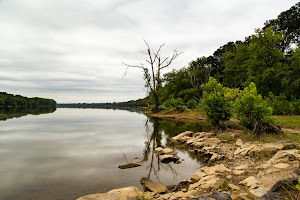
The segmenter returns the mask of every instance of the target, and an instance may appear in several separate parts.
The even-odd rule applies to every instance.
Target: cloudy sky
[[[298,2],[297,0],[37,0],[0,0],[0,79],[1,91],[31,97],[36,96],[55,99],[58,103],[77,102],[100,102],[125,101],[144,97],[146,93],[141,70],[134,68],[129,69],[127,76],[123,77],[126,67],[121,63],[136,64],[145,63],[146,56],[139,52],[146,49],[144,38],[154,50],[164,43],[163,55],[170,55],[175,48],[183,52],[166,71],[187,66],[190,61],[203,56],[209,56],[219,47],[230,41],[241,40],[254,33],[254,29],[261,27],[267,19],[272,19]]]

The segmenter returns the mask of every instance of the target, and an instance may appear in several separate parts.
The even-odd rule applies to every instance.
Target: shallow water
[[[183,179],[189,179],[200,167],[199,161],[183,149],[178,149],[168,142],[167,138],[175,135],[184,130],[191,130],[200,131],[208,128],[194,123],[172,123],[165,120],[151,119],[141,113],[117,110],[89,109],[67,109],[59,108],[54,113],[39,115],[29,115],[0,122],[0,200],[31,200],[35,199],[52,200],[71,200],[88,194],[106,192],[115,188],[131,186],[142,188],[139,182],[141,178],[146,177],[166,185],[176,184]],[[180,158],[185,160],[180,164],[161,164],[151,150],[157,146],[168,146],[178,151]],[[142,157],[146,160],[141,167],[126,169],[121,169],[117,167],[131,161],[136,157]]]

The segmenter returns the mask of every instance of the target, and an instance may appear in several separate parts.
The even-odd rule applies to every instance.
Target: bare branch
[[[145,68],[143,64],[139,65],[130,65],[123,62],[121,63],[128,67],[126,69],[126,70],[122,78],[124,78],[127,74],[127,70],[128,72],[129,67],[138,68],[145,70]]]
[[[168,67],[173,61],[174,60],[180,55],[184,52],[180,52],[179,54],[178,50],[174,50],[173,54],[169,61],[168,60],[167,64],[162,67],[158,68],[161,69]],[[168,57],[165,59],[164,60],[162,63],[164,63],[168,58]]]

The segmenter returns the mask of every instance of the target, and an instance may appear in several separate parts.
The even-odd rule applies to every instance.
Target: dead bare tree
[[[161,52],[161,50],[164,45],[164,44],[160,46],[156,52],[152,52],[148,43],[144,40],[144,41],[147,46],[147,51],[145,52],[140,52],[148,55],[148,59],[146,59],[146,62],[150,65],[147,67],[143,65],[145,64],[135,65],[130,65],[123,62],[122,63],[126,66],[127,66],[124,76],[126,76],[127,72],[130,67],[135,68],[139,68],[143,70],[144,74],[144,79],[146,83],[145,86],[147,89],[149,94],[152,95],[154,102],[154,107],[155,105],[154,111],[158,110],[159,103],[158,96],[158,90],[161,85],[161,70],[170,66],[170,65],[179,55],[183,53],[184,52],[179,52],[178,50],[174,50],[172,56],[162,57]]]

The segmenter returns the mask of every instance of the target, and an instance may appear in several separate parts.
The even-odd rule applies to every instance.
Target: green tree
[[[226,100],[225,95],[224,97],[225,91],[225,90],[223,86],[215,79],[211,77],[208,82],[208,83],[201,86],[204,92],[203,101],[202,99],[203,107],[203,108],[206,113],[208,120],[214,125],[220,126],[220,121],[230,120],[231,114],[232,116],[230,102]]]
[[[275,19],[269,20],[265,22],[265,26],[264,29],[269,28],[267,27],[272,27],[277,33],[282,32],[284,35],[279,44],[280,50],[283,52],[289,49],[292,43],[293,44],[299,45],[300,39],[300,2],[298,2],[288,10],[283,12]]]
[[[261,95],[258,94],[257,91],[255,83],[250,83],[249,87],[246,87],[240,94],[236,101],[235,108],[237,112],[237,116],[240,121],[242,125],[249,129],[252,129],[252,134],[256,134],[264,132],[280,132],[278,128],[273,125],[274,123],[271,117],[272,112],[272,108],[267,106]]]

